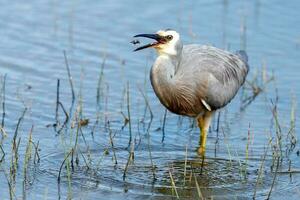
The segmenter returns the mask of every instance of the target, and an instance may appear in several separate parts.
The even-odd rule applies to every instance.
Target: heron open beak
[[[161,36],[157,34],[140,34],[133,36],[136,37],[144,37],[156,40],[156,42],[150,43],[146,45],[136,48],[134,51],[138,51],[146,48],[153,47],[154,47],[160,44],[165,43],[165,41],[164,37]]]

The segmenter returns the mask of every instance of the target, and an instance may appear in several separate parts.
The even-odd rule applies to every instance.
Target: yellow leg
[[[206,144],[208,129],[209,129],[210,123],[212,116],[213,112],[210,112],[208,111],[201,116],[197,118],[198,122],[198,125],[200,129],[200,147],[198,149],[198,153],[202,156],[204,157],[205,156]]]

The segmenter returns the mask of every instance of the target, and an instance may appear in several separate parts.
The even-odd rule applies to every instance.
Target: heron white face
[[[164,37],[162,38],[166,38],[166,40],[165,42],[161,42],[154,46],[153,46],[157,51],[159,55],[177,55],[179,50],[181,50],[182,49],[178,49],[178,45],[181,43],[180,40],[180,34],[173,30],[169,30],[165,31],[161,30],[157,32],[158,35]]]
[[[156,40],[156,42],[150,43],[146,45],[137,48],[133,51],[138,51],[147,48],[152,47],[156,49],[159,55],[170,55],[175,56],[181,53],[182,48],[182,44],[180,40],[180,36],[176,31],[167,29],[168,30],[161,30],[159,31],[155,34],[140,34],[133,36],[136,37],[144,37]]]

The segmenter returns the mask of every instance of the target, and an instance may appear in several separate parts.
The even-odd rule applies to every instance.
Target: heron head
[[[162,54],[169,55],[178,55],[178,53],[180,53],[182,48],[182,44],[180,40],[180,34],[173,30],[168,29],[166,30],[160,30],[154,34],[140,34],[133,36],[136,37],[143,37],[150,38],[156,40],[155,42],[139,47],[133,51],[138,51],[147,48],[152,47],[156,49],[159,55],[164,55]]]

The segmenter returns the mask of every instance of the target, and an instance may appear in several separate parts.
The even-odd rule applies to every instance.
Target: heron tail
[[[248,62],[248,56],[246,52],[247,51],[241,50],[240,50],[236,52],[236,55],[239,56],[239,57],[243,62],[247,64]]]

